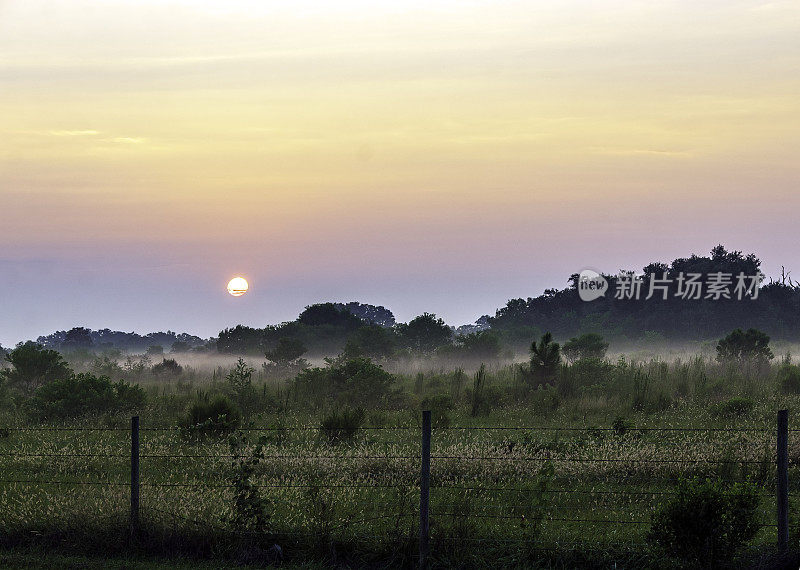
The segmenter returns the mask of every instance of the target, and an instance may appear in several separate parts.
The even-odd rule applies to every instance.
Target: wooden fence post
[[[779,410],[777,421],[777,513],[778,547],[779,551],[784,552],[788,549],[788,537],[789,533],[788,524],[788,410]]]
[[[139,416],[135,416],[131,418],[131,470],[130,511],[130,532],[131,538],[137,537],[139,526],[139,492],[140,480],[139,457]]]
[[[419,550],[420,560],[420,568],[424,570],[428,567],[429,545],[429,505],[430,483],[430,458],[431,436],[431,411],[427,410],[422,412],[422,436],[421,459],[420,500]]]

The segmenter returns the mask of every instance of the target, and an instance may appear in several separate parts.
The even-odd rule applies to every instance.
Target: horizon
[[[800,143],[799,54],[800,10],[793,2],[661,4],[615,1],[599,7],[588,2],[447,2],[388,4],[302,2],[289,8],[271,3],[84,1],[57,3],[38,1],[0,3],[0,112],[5,118],[0,139],[0,296],[3,312],[0,343],[5,346],[76,326],[132,331],[178,330],[207,338],[234,324],[261,326],[293,319],[307,304],[354,300],[388,307],[401,322],[428,311],[457,326],[491,314],[509,299],[536,296],[548,288],[564,288],[569,275],[588,267],[610,272],[707,252],[716,244],[758,255],[767,277],[800,267],[793,229],[799,177],[793,150]],[[224,286],[235,274],[247,277],[252,289],[240,298],[229,297]]]

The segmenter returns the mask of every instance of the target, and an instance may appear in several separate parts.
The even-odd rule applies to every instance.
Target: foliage
[[[535,386],[553,383],[556,373],[561,362],[560,347],[558,343],[553,342],[551,333],[547,332],[540,339],[538,345],[535,341],[531,344],[530,351],[530,372],[532,376],[533,384]]]
[[[97,375],[110,377],[114,376],[118,376],[122,374],[123,370],[116,360],[111,358],[108,356],[97,356],[92,362],[91,369],[93,373]]]
[[[397,324],[397,330],[403,345],[413,351],[422,354],[428,354],[440,347],[450,343],[453,335],[452,331],[441,318],[437,318],[435,314],[430,314],[426,312],[405,324]]]
[[[6,361],[10,363],[12,368],[0,371],[0,377],[4,379],[10,389],[18,391],[24,394],[29,394],[40,386],[72,376],[72,371],[57,351],[48,349],[36,343],[28,342],[17,347],[5,356]]]
[[[423,410],[431,410],[431,423],[433,428],[448,428],[451,422],[450,413],[454,409],[454,404],[451,396],[446,394],[436,394],[423,398],[419,407]]]
[[[583,359],[595,359],[600,360],[604,358],[609,345],[600,334],[594,333],[588,333],[572,338],[564,344],[562,351],[565,358],[570,362]]]
[[[712,410],[712,414],[717,416],[728,417],[741,417],[749,415],[752,411],[755,405],[755,403],[751,399],[743,397],[735,397],[716,405]]]
[[[445,345],[440,349],[439,353],[445,356],[456,357],[468,361],[477,361],[484,362],[497,360],[500,356],[501,351],[501,347],[499,335],[495,332],[489,330],[485,330],[457,336],[453,345]]]
[[[151,356],[162,356],[164,353],[164,348],[160,345],[150,345],[146,351],[146,355]]]
[[[612,423],[612,428],[617,435],[623,436],[633,430],[635,426],[634,422],[618,415]]]
[[[152,367],[153,374],[157,376],[180,376],[184,369],[173,359],[168,359],[164,358],[162,362],[157,364]]]
[[[252,376],[255,371],[255,369],[248,365],[243,358],[239,358],[234,366],[229,372],[226,377],[226,381],[235,394],[240,394],[248,389],[252,387]]]
[[[233,526],[234,530],[261,533],[266,532],[270,516],[270,502],[262,496],[257,486],[253,483],[252,479],[259,464],[264,458],[264,446],[266,442],[263,437],[251,451],[249,447],[249,442],[245,434],[241,431],[230,436],[229,441],[230,452],[232,456],[232,475],[230,480],[233,488],[233,496],[232,515],[223,520]]]
[[[777,378],[781,391],[785,394],[796,394],[800,393],[800,366],[787,363],[783,363],[777,371]]]
[[[339,307],[333,303],[321,303],[305,307],[307,308],[297,317],[297,322],[304,325],[315,326],[327,325],[348,330],[354,330],[358,328],[362,325],[362,321],[348,310]]]
[[[28,409],[31,416],[39,420],[49,420],[82,417],[91,414],[114,413],[138,409],[144,406],[147,397],[141,387],[121,381],[114,383],[106,376],[97,376],[87,373],[73,375],[60,380],[55,380],[38,388],[28,402]]]
[[[348,303],[334,303],[333,305],[340,310],[345,310],[356,316],[364,322],[370,324],[378,325],[382,327],[389,328],[395,326],[395,318],[392,311],[382,306],[378,306],[356,302],[350,302]]]
[[[745,332],[737,328],[719,341],[716,348],[718,361],[723,362],[750,363],[765,363],[775,357],[769,347],[770,337],[761,331],[751,328]]]
[[[374,405],[387,400],[395,380],[394,376],[367,358],[356,358],[340,364],[335,364],[325,368],[312,368],[301,371],[293,380],[291,384],[296,400],[317,403],[334,403],[366,405]]]
[[[392,356],[396,349],[396,337],[392,329],[377,325],[365,325],[356,330],[348,339],[344,351],[348,358],[365,357],[375,359],[387,358]]]
[[[476,417],[480,415],[487,415],[490,409],[490,405],[485,395],[486,389],[486,367],[482,363],[475,375],[473,384],[472,395],[471,416]]]
[[[172,343],[170,350],[171,353],[184,353],[189,351],[191,347],[187,342],[181,341],[176,341]]]
[[[62,351],[71,351],[85,349],[91,349],[94,343],[91,337],[91,330],[83,327],[76,327],[66,332],[66,333],[60,347]]]
[[[320,425],[320,433],[327,438],[328,442],[334,444],[346,441],[352,441],[365,420],[365,413],[363,408],[359,407],[357,408],[345,408],[340,411],[335,410],[325,417]]]
[[[230,400],[221,395],[211,399],[206,395],[200,395],[190,406],[183,417],[179,419],[179,426],[183,434],[192,439],[200,439],[211,436],[219,436],[230,433],[239,427],[241,415],[239,411]]]
[[[280,366],[288,366],[297,361],[307,350],[300,339],[284,337],[278,340],[277,346],[273,349],[265,352],[266,358],[272,362]]]
[[[614,294],[619,284],[617,275],[607,275],[609,293],[589,303],[581,301],[577,288],[578,273],[569,277],[570,286],[559,290],[547,290],[539,297],[511,299],[490,320],[491,328],[509,339],[521,339],[520,331],[548,330],[558,337],[567,338],[589,331],[602,331],[606,338],[639,338],[647,331],[660,334],[667,339],[698,340],[720,337],[743,323],[769,332],[777,339],[800,340],[800,330],[796,325],[800,310],[800,287],[784,279],[761,286],[756,299],[745,295],[741,301],[735,292],[738,274],[754,277],[760,270],[761,262],[755,255],[726,250],[722,245],[713,248],[709,256],[695,255],[675,259],[669,263],[651,263],[643,268],[640,300],[618,299]],[[704,276],[720,272],[732,275],[731,298],[705,298],[705,293],[698,299],[688,300],[677,295],[679,274],[699,273]],[[663,271],[671,281],[667,298],[663,299],[658,289],[650,299],[646,298],[653,279],[663,279]]]
[[[710,568],[720,566],[732,559],[738,549],[755,536],[759,529],[757,514],[759,503],[758,489],[751,483],[737,483],[731,484],[718,480],[704,479],[692,479],[679,481],[676,495],[662,505],[652,518],[648,539],[667,553],[690,564]]]

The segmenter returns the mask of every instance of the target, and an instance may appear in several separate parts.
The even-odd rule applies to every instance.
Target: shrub
[[[233,403],[223,396],[218,396],[211,400],[201,394],[189,408],[183,418],[179,419],[179,426],[185,436],[196,439],[211,436],[220,436],[234,431],[240,424],[240,413]]]
[[[145,404],[146,396],[141,387],[121,381],[114,383],[106,376],[98,377],[88,373],[69,376],[62,380],[56,380],[37,389],[28,403],[29,414],[40,420],[73,418],[91,414],[114,413],[140,408]]]
[[[712,410],[713,415],[724,417],[741,417],[749,415],[752,411],[754,407],[754,402],[750,399],[742,397],[734,397],[713,407]]]
[[[750,328],[745,332],[741,329],[737,329],[718,341],[716,349],[718,362],[735,362],[739,364],[749,362],[764,363],[775,357],[769,347],[770,337],[757,329]]]
[[[632,420],[628,420],[620,416],[619,416],[612,422],[612,428],[617,435],[623,436],[627,433],[631,431],[635,428],[634,422]]]
[[[605,356],[609,345],[600,334],[594,333],[587,333],[570,339],[564,344],[562,352],[564,356],[568,361],[572,362],[583,359],[591,359],[602,360]]]
[[[29,342],[19,346],[5,355],[5,360],[11,364],[12,368],[0,371],[0,377],[4,378],[8,387],[28,395],[38,387],[57,380],[62,380],[71,376],[72,371],[59,353],[32,342]]]
[[[431,410],[431,419],[432,427],[441,428],[449,427],[451,419],[449,413],[454,407],[452,397],[446,394],[435,394],[437,395],[428,396],[423,399],[421,403],[421,410]]]
[[[738,549],[755,536],[759,529],[757,518],[759,499],[757,488],[750,483],[725,484],[720,480],[701,479],[679,481],[676,495],[662,505],[653,517],[647,539],[669,554],[691,565],[711,568],[731,560]]]
[[[181,366],[173,359],[162,359],[162,362],[157,364],[152,367],[152,372],[157,376],[179,376],[183,370]]]
[[[335,410],[331,414],[324,418],[320,426],[320,431],[327,439],[329,443],[339,443],[343,441],[350,441],[354,438],[364,421],[365,415],[363,408],[358,408],[352,409],[346,408],[340,412]]]
[[[224,520],[239,532],[265,532],[270,518],[270,504],[266,498],[262,496],[258,486],[253,484],[252,478],[260,461],[264,459],[264,452],[265,438],[262,437],[253,449],[249,451],[249,442],[243,432],[231,436],[229,441],[233,470],[231,480],[233,495],[232,515]]]
[[[373,406],[386,400],[391,391],[391,387],[395,380],[394,376],[367,358],[356,358],[341,364],[336,364],[326,368],[314,368],[303,370],[293,381],[292,386],[296,399],[319,403],[319,402]]]
[[[777,376],[781,391],[786,394],[795,394],[800,393],[800,366],[788,364],[784,364],[778,369]]]

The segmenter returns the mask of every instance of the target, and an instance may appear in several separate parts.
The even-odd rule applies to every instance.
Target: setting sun
[[[227,286],[227,290],[229,294],[235,297],[241,296],[247,292],[249,288],[248,282],[244,278],[240,277],[235,277],[229,281]]]

